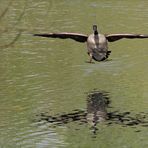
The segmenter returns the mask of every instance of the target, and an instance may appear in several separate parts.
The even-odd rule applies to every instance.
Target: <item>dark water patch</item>
[[[134,115],[133,116],[132,112],[127,111],[123,112],[117,111],[109,112],[107,111],[111,104],[110,98],[108,92],[102,91],[93,90],[87,94],[86,105],[87,105],[86,110],[82,110],[78,109],[71,111],[73,112],[68,113],[64,113],[53,116],[49,115],[49,113],[42,113],[39,115],[38,116],[38,122],[45,121],[48,123],[49,123],[55,127],[58,126],[63,126],[69,123],[73,122],[77,122],[79,125],[88,124],[90,125],[90,129],[94,135],[93,135],[95,138],[95,134],[96,136],[98,129],[99,131],[97,124],[100,124],[98,123],[102,122],[108,126],[116,125],[114,124],[120,125],[123,127],[133,127],[133,128],[137,126],[147,127],[148,126],[147,113],[142,112]],[[138,129],[134,131],[137,132],[141,132]],[[79,130],[79,128],[76,129]]]

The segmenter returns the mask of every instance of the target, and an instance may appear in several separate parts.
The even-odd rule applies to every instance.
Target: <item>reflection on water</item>
[[[107,108],[110,102],[109,100],[108,93],[106,92],[93,91],[89,93],[87,99],[87,112],[88,114],[92,114],[94,115],[94,119],[92,120],[104,121],[107,117]]]
[[[64,31],[75,32],[90,33],[91,26],[95,23],[99,26],[101,32],[115,33],[119,32],[124,33],[148,33],[148,21],[147,16],[148,12],[147,5],[147,1],[135,1],[133,5],[133,0],[123,1],[117,1],[113,0],[92,2],[92,0],[78,0],[74,1],[64,0],[1,0],[0,11],[0,73],[1,71],[0,80],[0,147],[11,148],[30,148],[53,147],[57,148],[62,146],[65,147],[65,143],[69,144],[71,148],[76,147],[108,147],[112,148],[117,147],[147,147],[147,130],[145,130],[147,126],[147,114],[148,78],[146,73],[148,73],[147,64],[147,40],[136,40],[132,41],[124,40],[109,45],[113,53],[107,62],[92,64],[88,64],[84,62],[87,56],[84,51],[86,47],[82,44],[78,44],[70,40],[65,41],[59,40],[57,45],[57,40],[42,39],[33,37],[31,33],[40,32]],[[39,122],[32,122],[31,118],[40,113],[43,113],[38,116]],[[108,92],[98,91],[92,91],[85,96],[83,92],[88,92],[94,88]],[[136,133],[128,127],[135,127],[142,132]],[[94,135],[96,132],[96,143],[91,138],[90,132]],[[108,133],[113,133],[111,138]],[[123,136],[118,137],[119,133]],[[79,131],[74,129],[78,127]],[[94,23],[94,15],[96,20]],[[40,124],[42,126],[35,126]]]
[[[108,121],[109,121],[108,124],[118,124],[122,125],[126,127],[127,126],[132,126],[139,125],[139,124],[144,127],[147,127],[148,125],[147,117],[147,113],[142,112],[137,114],[133,116],[132,114],[131,116],[131,112],[125,112],[127,111],[123,112],[116,111],[108,113],[108,118],[109,116]]]
[[[10,7],[11,6],[13,1],[11,0],[8,4],[7,6],[4,10],[0,15],[0,22],[1,20],[5,15],[8,11]]]
[[[82,110],[76,109],[78,110],[73,110],[72,112],[58,115],[54,116],[50,116],[50,115],[46,113],[41,113],[40,115],[36,115],[38,116],[38,122],[45,121],[56,126],[67,124],[71,122],[78,122],[82,124],[87,123],[91,126],[91,129],[95,135],[96,133],[97,129],[98,131],[97,125],[98,123],[103,122],[109,126],[114,124],[118,124],[123,126],[123,127],[140,125],[144,127],[146,127],[148,126],[147,115],[146,113],[139,113],[135,115],[131,115],[132,113],[127,111],[123,112],[116,111],[112,112],[108,112],[107,109],[111,107],[109,106],[111,103],[109,96],[109,93],[104,91],[95,91],[97,90],[90,92],[87,97],[87,105],[86,110]]]
[[[16,19],[13,23],[12,25],[11,23],[9,27],[6,27],[3,29],[0,28],[0,32],[1,36],[5,38],[6,35],[10,35],[11,37],[12,33],[14,37],[12,37],[14,38],[10,40],[9,43],[7,43],[0,45],[1,50],[2,49],[5,49],[9,47],[12,47],[19,39],[20,38],[23,31],[22,29],[18,29],[16,30],[15,28],[20,22],[25,14],[27,7],[27,0],[24,3],[23,9],[21,10],[20,15],[19,13]],[[10,0],[6,7],[0,15],[0,20],[1,22],[3,18],[6,17],[7,14],[10,8],[13,3],[14,0]]]
[[[96,126],[98,122],[102,122],[106,120],[108,117],[107,112],[107,108],[110,102],[109,97],[107,92],[106,92],[93,91],[89,93],[87,97],[87,114],[86,119],[87,117],[87,122],[91,125],[92,129],[95,134],[97,129]]]

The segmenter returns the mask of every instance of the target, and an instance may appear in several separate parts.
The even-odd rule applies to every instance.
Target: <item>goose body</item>
[[[111,52],[112,51],[108,51],[108,42],[113,42],[124,38],[131,39],[140,38],[140,39],[144,38],[148,38],[148,35],[138,34],[104,34],[106,35],[98,33],[97,26],[95,25],[93,25],[93,34],[88,35],[90,36],[84,34],[74,33],[63,32],[57,33],[50,33],[38,34],[34,34],[34,36],[47,37],[51,38],[72,39],[79,42],[87,42],[87,52],[90,57],[90,61],[89,62],[91,63],[93,59],[97,61],[102,61],[106,59],[107,59]]]
[[[104,35],[103,34],[99,34],[95,35],[96,34],[92,34],[88,36],[87,43],[87,47],[88,53],[90,56],[91,57],[95,60],[98,61],[102,61],[106,59],[107,58],[108,48],[108,43]]]

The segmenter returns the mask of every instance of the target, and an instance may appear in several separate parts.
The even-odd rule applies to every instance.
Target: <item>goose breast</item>
[[[97,35],[92,34],[88,37],[87,41],[87,45],[88,53],[91,53],[93,58],[94,59],[98,61],[101,61],[107,58],[106,56],[107,54],[108,48],[108,44],[105,36],[101,34]]]

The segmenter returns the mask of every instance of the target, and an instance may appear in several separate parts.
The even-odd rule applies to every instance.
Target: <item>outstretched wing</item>
[[[138,34],[107,34],[109,35],[105,35],[106,39],[110,42],[112,42],[125,38],[131,39],[140,38],[148,38],[148,35]]]
[[[34,34],[34,36],[48,37],[51,38],[49,37],[54,38],[68,39],[69,38],[79,42],[86,42],[88,37],[88,36],[83,34],[75,33],[62,32],[60,33],[49,33],[45,34],[47,33],[43,34],[45,33],[41,34]]]

